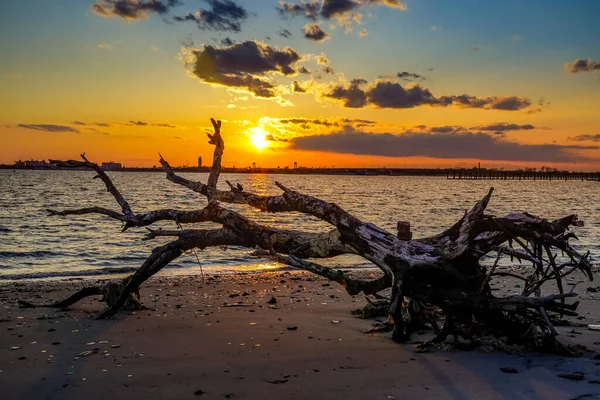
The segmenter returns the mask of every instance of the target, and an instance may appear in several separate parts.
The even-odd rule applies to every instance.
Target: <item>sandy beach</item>
[[[22,283],[0,286],[0,385],[3,399],[140,399],[144,398],[259,399],[581,399],[600,397],[600,376],[594,356],[600,347],[600,333],[583,328],[560,328],[565,342],[585,344],[591,351],[578,359],[535,354],[484,353],[480,351],[417,353],[411,344],[399,345],[390,340],[389,333],[364,334],[374,321],[355,318],[350,312],[366,303],[362,296],[351,297],[339,286],[305,273],[272,272],[268,273],[207,277],[202,285],[200,277],[153,278],[142,289],[143,302],[153,310],[119,314],[115,319],[100,321],[92,319],[105,306],[95,298],[86,299],[68,311],[18,308],[15,301],[19,297],[39,302],[63,297],[84,285],[86,281]],[[583,295],[581,310],[587,323],[598,323],[596,293]],[[558,375],[582,372],[584,377],[579,381],[562,378]],[[431,337],[427,332],[413,337],[417,341]],[[503,373],[500,368],[514,368],[516,373]],[[267,304],[274,296],[276,304]]]

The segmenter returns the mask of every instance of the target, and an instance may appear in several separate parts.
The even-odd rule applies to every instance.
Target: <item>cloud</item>
[[[353,0],[323,0],[322,6],[320,12],[321,15],[326,19],[330,19],[336,17],[340,17],[352,12],[352,11],[361,6],[361,3]]]
[[[105,127],[109,127],[110,125],[109,123],[105,122],[99,122],[87,123],[77,120],[70,123],[74,125],[85,126],[90,126]]]
[[[365,92],[360,86],[366,84],[366,80],[362,79],[353,79],[348,86],[337,85],[331,88],[332,89],[323,95],[326,97],[339,101],[343,103],[344,107],[351,108],[361,108],[367,105],[367,97]]]
[[[300,66],[297,71],[298,73],[303,74],[311,74],[311,71],[305,67],[304,66]]]
[[[289,30],[285,29],[282,29],[277,32],[278,35],[283,37],[285,38],[289,38],[293,35],[292,34]]]
[[[532,130],[537,128],[530,124],[526,124],[522,125],[511,123],[502,122],[500,123],[493,124],[471,128],[473,130],[487,131],[500,132],[516,131],[525,130]]]
[[[574,73],[600,71],[600,61],[593,61],[590,59],[576,59],[572,64],[568,64],[565,66],[568,72],[574,74]]]
[[[354,79],[349,84],[339,83],[335,84],[323,93],[323,97],[338,101],[348,108],[359,108],[370,105],[376,108],[386,108],[399,109],[412,108],[425,105],[444,107],[454,105],[463,108],[479,108],[484,109],[514,111],[529,107],[532,102],[528,99],[515,96],[502,97],[498,96],[482,98],[468,95],[456,95],[435,97],[429,90],[419,85],[413,85],[409,87],[404,87],[398,83],[385,80],[378,81],[374,84],[363,89],[367,82],[363,79]]]
[[[519,34],[516,34],[512,36],[512,40],[515,41],[521,41],[523,37],[523,36]]]
[[[226,46],[230,46],[236,43],[231,39],[232,38],[226,37],[220,41],[221,45]]]
[[[367,29],[363,29],[359,32],[359,36],[362,37],[364,37],[368,35],[369,33]]]
[[[317,20],[320,8],[320,0],[315,1],[303,1],[299,4],[293,3],[287,3],[284,1],[280,1],[280,5],[276,8],[279,13],[284,17],[293,16],[302,16],[308,19],[313,20]]]
[[[118,17],[128,21],[134,21],[146,19],[150,13],[154,13],[162,15],[166,14],[173,8],[181,4],[180,0],[98,0],[91,7],[92,11],[96,14],[103,17]]]
[[[125,124],[131,126],[143,127],[152,126],[156,127],[169,128],[178,128],[176,127],[178,126],[167,123],[155,123],[147,122],[139,120],[137,121],[132,120]]]
[[[305,130],[314,130],[317,126],[321,126],[329,128],[339,128],[348,125],[359,127],[372,126],[376,124],[376,122],[371,120],[350,118],[308,118],[304,117],[282,118],[271,118],[265,117],[261,119],[261,123],[273,126],[283,125],[282,129],[287,132],[295,128],[289,127],[290,125],[298,127]]]
[[[379,5],[394,8],[402,10],[406,10],[406,4],[398,0],[317,0],[303,0],[297,3],[287,2],[282,0],[276,10],[285,18],[301,16],[312,21],[336,19],[340,25],[346,27],[346,32],[350,32],[353,28],[354,24],[361,24],[363,15],[359,11],[370,6]]]
[[[600,134],[584,134],[573,137],[568,138],[571,140],[578,141],[591,141],[600,142]]]
[[[103,43],[98,44],[97,47],[98,48],[106,50],[110,50],[114,48],[113,46],[107,43],[103,42]]]
[[[49,124],[18,124],[18,127],[27,129],[43,131],[50,132],[60,132],[79,133],[79,130],[75,128],[69,126]]]
[[[536,162],[543,161],[566,162],[582,161],[588,159],[572,150],[598,149],[598,146],[564,146],[553,144],[522,144],[490,136],[486,134],[469,132],[463,133],[450,133],[406,132],[401,134],[381,133],[373,134],[349,130],[336,133],[325,135],[316,135],[293,138],[290,142],[290,148],[301,150],[318,151],[347,154],[381,156],[392,157],[408,157],[419,156],[437,158],[461,158],[506,161],[527,161]]]
[[[152,51],[156,51],[156,52],[160,51],[160,48],[154,45],[151,45],[150,48]]]
[[[303,86],[300,82],[296,81],[293,81],[292,86],[292,88],[293,92],[302,93],[306,93],[308,89],[307,89],[306,85]]]
[[[317,58],[317,64],[321,65],[323,66],[322,71],[327,74],[333,74],[335,73],[332,67],[331,66],[330,62],[324,53],[321,53]]]
[[[531,104],[531,100],[514,96],[496,96],[481,98],[464,94],[463,95],[453,96],[440,96],[439,101],[441,106],[445,106],[451,104],[456,105],[461,108],[476,108],[497,110],[514,111],[520,110],[529,107]]]
[[[397,77],[407,81],[418,80],[425,80],[427,79],[423,76],[415,73],[403,72],[398,72],[397,75]]]
[[[272,98],[278,95],[276,86],[269,80],[270,76],[276,74],[289,76],[297,73],[296,64],[301,58],[300,54],[290,47],[279,49],[258,41],[247,41],[224,47],[217,47],[210,45],[205,45],[200,49],[192,49],[186,59],[186,64],[192,75],[204,82],[210,84],[241,89],[249,92],[258,97]]]
[[[306,24],[303,29],[304,37],[310,40],[318,42],[323,42],[329,38],[329,34],[322,29],[319,24]]]
[[[194,13],[189,13],[183,16],[175,16],[174,20],[180,22],[184,22],[188,21],[196,23],[199,29],[204,30],[221,31],[240,32],[242,23],[248,20],[249,14],[245,8],[239,5],[234,0],[202,0],[209,5],[209,9],[201,9]]]
[[[473,46],[470,48],[474,51],[478,51],[481,50],[481,47],[479,46]]]

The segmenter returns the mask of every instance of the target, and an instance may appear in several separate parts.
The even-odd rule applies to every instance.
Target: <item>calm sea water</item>
[[[23,279],[44,279],[110,275],[130,271],[140,266],[153,248],[169,240],[141,241],[146,229],[140,228],[121,233],[121,222],[95,215],[60,217],[49,217],[45,210],[83,207],[95,205],[120,210],[100,180],[92,180],[94,173],[82,171],[19,171],[1,170],[0,175],[0,281]],[[220,186],[225,189],[225,179],[242,184],[245,189],[260,194],[280,194],[274,183],[277,179],[291,188],[338,204],[361,219],[370,221],[394,233],[398,219],[410,221],[415,238],[435,234],[454,222],[493,186],[496,190],[489,207],[488,212],[498,216],[515,211],[527,211],[552,220],[575,212],[587,224],[576,231],[580,239],[578,247],[591,250],[595,264],[600,257],[600,184],[596,182],[557,182],[462,181],[423,177],[261,175],[223,174]],[[160,208],[197,209],[206,205],[206,199],[166,180],[163,173],[114,172],[109,174],[135,212]],[[197,253],[205,273],[218,273],[236,271],[252,271],[275,268],[280,266],[249,256],[250,250],[236,247],[208,249]],[[331,229],[328,225],[312,217],[297,213],[264,213],[243,205],[224,205],[242,212],[256,222],[285,228],[318,231]],[[199,272],[199,264],[195,254],[189,252],[163,270],[161,274],[186,274]],[[342,256],[325,261],[328,266],[360,266],[366,264],[357,256]],[[183,174],[188,178],[206,181],[207,174]],[[173,221],[156,224],[166,229],[177,229]]]

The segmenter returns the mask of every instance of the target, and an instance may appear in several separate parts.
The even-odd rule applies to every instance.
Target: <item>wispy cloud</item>
[[[98,48],[106,50],[110,50],[114,48],[113,46],[105,42],[97,44],[97,48]]]
[[[568,138],[571,140],[578,141],[589,141],[600,142],[600,134],[584,134],[573,137]]]
[[[57,133],[79,133],[79,130],[70,126],[50,124],[18,124],[18,127],[33,130]]]
[[[191,13],[181,16],[175,16],[173,21],[182,22],[194,22],[200,30],[240,32],[242,23],[246,21],[250,15],[246,9],[232,0],[203,0],[209,7],[205,9],[201,9],[195,13]]]
[[[134,21],[147,19],[149,14],[154,13],[162,15],[167,14],[173,8],[181,4],[181,0],[100,0],[92,4],[91,8],[94,13],[103,17],[117,17],[129,21]]]

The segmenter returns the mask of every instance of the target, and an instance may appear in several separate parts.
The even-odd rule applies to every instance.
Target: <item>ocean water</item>
[[[146,228],[134,228],[121,233],[121,222],[99,215],[67,216],[48,216],[45,210],[99,206],[120,210],[100,180],[93,180],[94,173],[87,171],[24,171],[0,170],[0,281],[31,279],[65,279],[75,277],[97,277],[127,273],[140,266],[153,248],[166,242],[168,237],[142,242]],[[487,212],[498,216],[517,211],[525,211],[550,219],[576,214],[585,221],[585,226],[575,230],[580,239],[575,246],[590,251],[595,265],[600,257],[600,186],[599,182],[561,181],[463,181],[434,177],[282,175],[246,174],[221,174],[219,187],[226,189],[225,179],[242,184],[245,189],[260,194],[280,194],[274,182],[278,181],[291,188],[336,203],[361,219],[372,222],[384,229],[395,232],[397,220],[410,221],[414,238],[432,235],[452,224],[494,185],[495,191]],[[189,210],[203,208],[207,202],[205,198],[183,187],[167,181],[164,173],[108,172],[135,212],[164,208]],[[237,271],[257,271],[283,267],[274,263],[251,257],[249,248],[229,247],[187,253],[162,270],[161,274],[194,274],[200,272],[200,264],[204,273],[225,273]],[[248,206],[223,204],[260,223],[290,229],[299,229],[316,232],[331,229],[326,223],[299,213],[263,213]],[[354,267],[370,265],[357,256],[340,256],[321,262],[330,266]],[[207,174],[182,174],[188,178],[206,182]],[[173,222],[161,222],[154,226],[166,229],[178,229]],[[210,224],[196,224],[196,228],[218,227]]]

